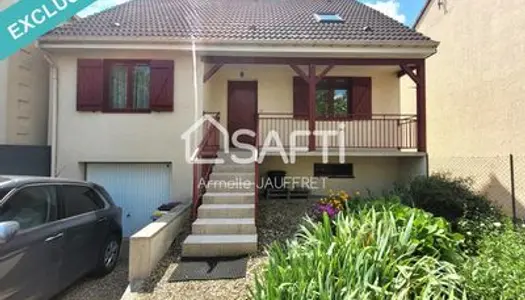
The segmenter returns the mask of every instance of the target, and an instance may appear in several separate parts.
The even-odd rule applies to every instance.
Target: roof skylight
[[[344,22],[344,21],[340,15],[335,13],[315,13],[314,16],[317,21],[323,23],[339,23]]]

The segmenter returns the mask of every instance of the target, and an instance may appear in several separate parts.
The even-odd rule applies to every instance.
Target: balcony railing
[[[341,146],[348,148],[393,149],[417,149],[417,115],[385,114],[374,114],[372,115],[350,115],[343,118],[319,119],[315,120],[315,130],[318,131],[337,133],[337,136],[331,136],[327,138],[328,147],[333,148],[337,148]],[[295,139],[296,143],[295,145],[299,147],[308,147],[309,142],[309,138],[303,135],[297,136],[292,135],[292,132],[299,130],[309,131],[309,121],[304,118],[294,118],[293,114],[283,113],[259,113],[258,139],[259,145],[263,145],[265,139],[271,131],[277,132],[284,147],[288,147],[292,146],[291,138]],[[316,148],[322,147],[323,143],[323,136],[316,136],[315,141]]]

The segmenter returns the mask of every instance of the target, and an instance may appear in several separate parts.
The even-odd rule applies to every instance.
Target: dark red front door
[[[247,129],[256,132],[257,96],[257,81],[228,81],[228,129],[230,136],[230,141],[233,133],[240,129]],[[238,141],[243,143],[255,145],[255,139],[247,135],[242,135],[238,137]]]

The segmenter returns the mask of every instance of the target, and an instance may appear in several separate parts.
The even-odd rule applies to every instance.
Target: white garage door
[[[112,197],[115,203],[122,208],[122,217],[124,236],[129,237],[146,225],[151,222],[151,216],[155,209],[162,204],[170,201],[171,175],[171,164],[111,164],[91,163],[87,165],[86,175],[88,180],[99,184],[105,187]]]

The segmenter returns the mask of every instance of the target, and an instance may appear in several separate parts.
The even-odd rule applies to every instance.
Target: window
[[[95,191],[89,187],[85,186],[81,186],[65,185],[62,189],[63,193],[65,210],[65,218],[67,218],[98,210],[104,208],[105,203]]]
[[[369,120],[372,116],[372,78],[368,77],[326,77],[317,84],[316,89],[315,106],[314,111],[318,120],[335,120],[339,119],[356,120]],[[299,119],[307,119],[309,116],[309,87],[307,82],[299,76],[293,78],[293,110],[294,118]]]
[[[175,64],[174,60],[116,60],[94,59],[78,59],[77,64],[77,111],[84,112],[99,112],[120,113],[124,112],[137,113],[162,112],[172,112],[174,105],[174,76]]]
[[[340,178],[354,178],[353,168],[353,164],[330,164],[314,163],[314,177]]]
[[[315,16],[314,17],[318,22],[323,23],[338,23],[345,22],[339,14],[331,13],[317,13],[313,15]]]
[[[121,111],[144,111],[150,109],[150,75],[151,71],[149,62],[125,61],[107,61],[105,63],[109,69],[109,80],[108,107],[110,110]]]
[[[326,78],[317,84],[316,97],[316,115],[318,119],[339,118],[345,118],[352,113],[350,102],[351,102],[351,78]]]
[[[107,200],[111,202],[113,202],[113,200],[111,196],[106,190],[106,189],[99,185],[94,184],[94,189],[98,192]]]
[[[19,223],[22,230],[36,227],[57,220],[57,201],[56,188],[53,186],[33,186],[24,188],[17,192],[4,203],[0,209],[0,222],[11,221],[15,221]]]

